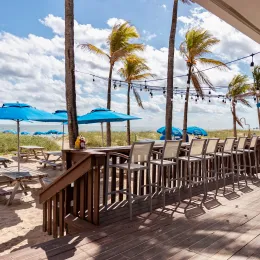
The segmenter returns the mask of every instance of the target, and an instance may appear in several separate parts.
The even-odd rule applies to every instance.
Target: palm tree
[[[199,63],[203,65],[211,65],[218,66],[219,69],[222,69],[226,67],[226,65],[220,61],[212,58],[203,57],[202,55],[211,54],[210,48],[219,42],[219,40],[211,35],[207,30],[193,28],[188,31],[185,36],[185,41],[181,43],[180,47],[180,51],[186,60],[188,71],[188,77],[184,109],[183,134],[183,140],[186,140],[187,131],[188,111],[188,107],[190,87],[190,83],[192,82],[194,87],[197,92],[199,96],[203,97],[204,94],[202,88],[202,84],[207,85],[210,89],[214,90],[213,86],[206,74],[199,70],[197,64]]]
[[[172,125],[172,120],[173,102],[172,104],[173,96],[173,87],[174,65],[174,59],[175,41],[176,29],[177,25],[178,5],[178,0],[174,0],[172,15],[172,19],[171,26],[169,41],[168,61],[167,80],[167,85],[166,106],[165,122],[166,130],[166,138],[167,140],[171,139]],[[194,1],[192,0],[181,0],[181,2],[189,4]]]
[[[70,148],[74,148],[75,141],[78,135],[77,112],[76,105],[76,101],[75,78],[75,71],[74,48],[74,0],[65,0],[65,73],[66,95],[66,100],[68,116],[68,122],[69,142]]]
[[[253,70],[253,74],[254,82],[253,91],[254,91],[256,95],[256,100],[258,104],[259,102],[259,94],[260,93],[256,92],[260,90],[260,66],[255,66]],[[257,110],[259,125],[259,130],[260,128],[260,108],[258,107],[257,106]]]
[[[113,70],[115,63],[121,60],[136,51],[144,51],[144,45],[137,43],[130,43],[129,41],[136,38],[139,38],[139,35],[135,27],[131,25],[127,22],[121,24],[116,24],[114,25],[110,34],[107,39],[107,43],[109,47],[109,52],[107,53],[101,49],[89,43],[79,45],[82,49],[86,49],[93,53],[94,53],[100,56],[108,58],[110,65],[108,82],[107,101],[107,108],[111,110],[111,94],[112,76]],[[111,146],[111,128],[110,123],[107,123],[107,146]]]
[[[229,84],[228,92],[225,96],[231,100],[231,110],[233,118],[233,129],[234,137],[238,138],[237,137],[237,128],[236,124],[238,123],[241,127],[243,127],[242,123],[240,121],[237,116],[236,110],[236,106],[237,102],[239,102],[246,106],[251,107],[247,100],[245,98],[248,94],[248,96],[253,94],[248,92],[250,89],[250,84],[248,84],[248,77],[245,75],[237,74],[239,75],[234,76],[230,83]]]
[[[133,89],[133,92],[137,103],[139,107],[144,108],[142,102],[141,98],[135,87],[131,87],[131,86],[132,81],[137,80],[141,80],[154,75],[150,73],[149,74],[150,68],[146,65],[146,61],[145,59],[133,54],[133,55],[128,56],[124,59],[123,66],[124,67],[120,68],[119,72],[128,84],[127,99],[127,114],[130,115],[130,96],[131,88]],[[130,133],[130,121],[127,121],[127,140],[129,146],[131,142]]]

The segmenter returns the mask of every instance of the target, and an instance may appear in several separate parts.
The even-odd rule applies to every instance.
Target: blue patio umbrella
[[[46,135],[46,132],[38,131],[37,131],[32,134],[34,135]]]
[[[187,128],[187,133],[190,134],[197,135],[206,136],[208,135],[206,131],[202,128],[195,126],[191,126]]]
[[[68,120],[68,118],[67,111],[65,110],[56,110],[53,114],[58,116],[62,118],[64,121],[62,123],[63,127],[62,134],[62,150],[64,147],[64,135],[65,133],[64,128],[65,122],[69,121]]]
[[[3,133],[8,134],[17,134],[17,132],[13,130],[4,130]]]
[[[181,129],[174,127],[172,127],[172,135],[175,136],[182,137],[183,134]],[[165,131],[166,131],[165,127],[162,127],[158,129],[157,132],[163,135],[165,135]]]
[[[31,133],[25,131],[21,132],[21,135],[31,135],[29,134]]]
[[[17,126],[18,148],[18,172],[20,172],[20,122],[23,121],[30,121],[51,122],[62,122],[64,121],[57,116],[47,112],[34,108],[27,104],[17,103],[4,103],[0,109],[0,120],[13,120],[17,122]]]
[[[101,123],[102,138],[102,142],[104,146],[103,126],[103,123],[106,122],[121,122],[130,120],[134,120],[141,119],[141,118],[129,115],[116,112],[110,110],[105,108],[97,108],[95,109],[94,109],[89,113],[82,116],[78,117],[77,122],[78,120],[78,124],[86,124],[97,123]]]

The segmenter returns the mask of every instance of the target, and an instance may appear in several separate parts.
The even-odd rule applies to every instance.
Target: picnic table
[[[25,189],[24,182],[27,182],[36,179],[38,179],[43,189],[45,187],[44,183],[42,179],[45,177],[47,177],[47,174],[39,172],[33,174],[28,172],[14,172],[9,170],[9,171],[5,169],[4,171],[0,171],[0,174],[3,176],[7,177],[10,181],[11,182],[15,183],[15,185],[9,198],[6,205],[10,205],[11,204],[20,186],[26,196],[27,194],[27,193]]]
[[[9,159],[4,157],[0,157],[0,168],[1,166],[1,165],[5,167],[6,169],[7,167],[7,163],[11,163],[13,161]]]
[[[45,149],[44,147],[36,146],[20,146],[20,157],[23,158],[25,157],[27,162],[29,159],[29,158],[35,157],[33,158],[37,159],[41,159],[39,157],[39,155],[44,157],[45,159],[44,149]]]
[[[53,168],[56,168],[58,166],[62,167],[62,152],[60,151],[47,151],[49,152],[45,152],[45,154],[44,159],[40,160],[39,163],[44,165],[43,166],[44,168],[48,165],[53,166]]]

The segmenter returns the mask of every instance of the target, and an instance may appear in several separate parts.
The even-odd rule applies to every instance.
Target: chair
[[[234,148],[235,138],[226,138],[224,142],[224,145],[220,151],[221,152],[217,152],[216,155],[218,162],[218,179],[220,174],[222,175],[224,184],[224,193],[225,195],[226,187],[226,177],[232,176],[232,183],[233,191],[235,190],[234,183],[234,168],[233,157],[233,153],[232,153]]]
[[[249,168],[249,174],[252,182],[253,184],[253,174],[252,169],[255,169],[256,178],[258,179],[258,166],[257,149],[257,142],[259,138],[257,136],[253,136],[250,141],[249,146],[248,148],[244,149],[245,154],[248,156],[248,164],[246,164],[246,168]],[[254,161],[254,165],[252,165],[252,160],[251,155],[253,154]]]
[[[188,155],[179,157],[180,162],[184,163],[186,164],[187,174],[184,173],[184,177],[185,183],[188,183],[189,191],[189,196],[190,200],[188,205],[187,206],[190,204],[192,196],[192,187],[197,184],[203,184],[204,186],[204,199],[206,195],[206,190],[204,178],[205,176],[205,169],[204,158],[205,146],[207,139],[192,139],[189,150],[186,150],[187,154]],[[201,166],[201,171],[199,167],[192,167],[194,163],[198,163],[200,164],[196,166]],[[198,171],[199,169],[199,174],[196,173],[196,169]],[[195,168],[195,173],[192,173],[194,172],[194,168]]]
[[[240,176],[244,175],[246,185],[247,187],[247,180],[246,167],[245,152],[245,148],[247,140],[247,137],[240,137],[238,140],[237,146],[235,148],[232,153],[235,157],[236,164],[235,162],[234,166],[235,174],[237,178],[238,187],[240,190]],[[243,165],[241,162],[241,156],[243,159]]]
[[[218,190],[218,183],[217,164],[216,153],[217,153],[219,142],[219,138],[211,138],[213,139],[208,139],[206,146],[204,160],[205,158],[205,179],[204,177],[206,188],[206,196],[207,198],[208,186],[209,182],[211,181],[215,181],[216,186],[215,197],[216,198]]]
[[[159,159],[151,160],[150,163],[156,165],[160,166],[161,173],[160,177],[158,175],[157,178],[157,183],[156,183],[151,184],[156,187],[158,192],[158,188],[162,188],[163,200],[163,208],[165,208],[165,192],[166,190],[171,191],[178,191],[178,198],[180,203],[180,188],[179,169],[178,158],[179,156],[181,144],[182,141],[168,140],[166,140],[163,148],[162,152],[159,152],[153,151],[153,153],[158,154],[160,158]],[[168,188],[166,185],[166,178],[164,170],[166,166],[167,168],[175,166],[176,166],[174,174],[176,175],[172,178],[170,177],[172,176],[168,176]],[[172,183],[176,181],[177,185],[177,186]],[[161,178],[160,182],[158,178]]]
[[[150,168],[150,161],[154,142],[134,142],[132,145],[129,156],[119,153],[112,152],[108,153],[107,158],[106,186],[105,194],[106,198],[105,207],[107,209],[108,194],[119,193],[126,194],[128,198],[129,207],[130,213],[130,220],[132,220],[132,202],[134,199],[140,199],[146,197],[150,197],[150,212],[152,212],[152,191],[151,187]],[[114,167],[120,169],[125,170],[127,174],[127,189],[124,189],[108,192],[109,176],[109,169]],[[149,195],[139,195],[132,193],[132,189],[131,176],[133,172],[144,171],[145,169],[147,176],[148,184],[144,185],[141,185],[141,181],[139,177],[139,192],[143,187],[148,186],[149,188]],[[123,158],[126,160],[126,163],[118,164],[110,164],[110,157],[111,155]]]

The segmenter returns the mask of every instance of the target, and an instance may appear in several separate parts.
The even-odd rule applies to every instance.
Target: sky
[[[10,0],[2,3],[0,13],[0,102],[24,102],[41,109],[52,112],[58,109],[65,109],[64,58],[64,0],[28,0],[24,1],[16,0]],[[146,48],[142,56],[147,59],[147,63],[156,78],[165,78],[167,73],[167,65],[168,45],[172,11],[172,0],[133,0],[129,1],[117,0],[75,0],[75,53],[76,75],[77,103],[78,114],[84,114],[97,107],[106,107],[106,99],[107,81],[97,79],[93,83],[93,78],[85,73],[89,73],[103,77],[108,77],[109,61],[77,48],[80,43],[90,43],[107,50],[106,40],[114,24],[124,21],[128,21],[135,25],[140,35],[139,41],[145,44]],[[185,62],[179,51],[179,45],[183,41],[186,30],[195,26],[209,30],[214,36],[220,39],[220,43],[212,49],[214,57],[226,62],[260,51],[260,46],[255,42],[217,17],[195,4],[186,5],[179,3],[178,20],[175,51],[175,75],[182,75],[187,73]],[[225,129],[232,128],[232,120],[229,103],[223,105],[222,100],[216,99],[200,101],[196,104],[194,100],[190,100],[188,125],[198,125],[207,129]],[[164,125],[166,100],[162,92],[155,92],[152,99],[148,93],[143,91],[140,95],[143,101],[144,109],[138,107],[133,95],[131,99],[131,113],[143,119],[131,122],[133,129],[140,129],[155,130]],[[228,71],[210,70],[207,74],[214,86],[227,86],[235,74],[242,73],[248,74],[251,83],[250,59],[231,64]],[[250,101],[252,108],[237,104],[238,117],[245,117],[252,129],[257,126],[256,106],[252,97]],[[112,110],[126,112],[126,88],[122,87],[112,91]],[[179,95],[175,95],[173,101],[174,110],[173,125],[182,128],[183,112],[184,101]],[[174,80],[174,86],[185,89],[187,79],[183,77]],[[113,73],[115,79],[120,79],[118,72],[122,64],[118,63],[115,67]],[[160,81],[153,84],[166,87],[166,81]],[[260,54],[254,58],[256,64],[260,64]],[[227,89],[221,89],[217,94],[225,94]],[[114,127],[124,127],[125,123],[120,123]]]

